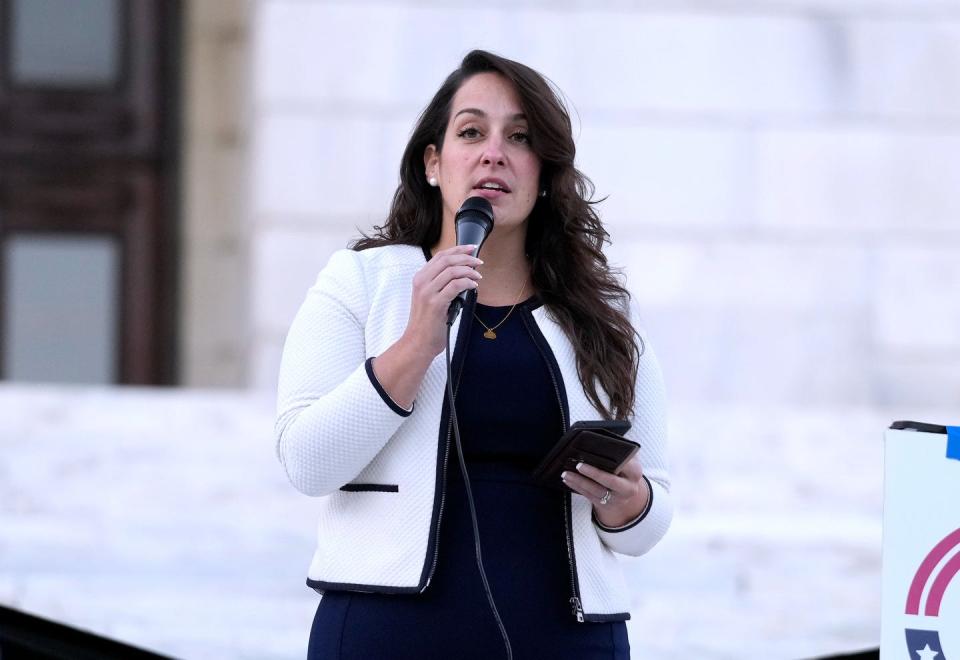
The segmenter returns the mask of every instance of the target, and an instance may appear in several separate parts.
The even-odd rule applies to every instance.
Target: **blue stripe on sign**
[[[954,426],[947,426],[947,447],[946,458],[951,459],[960,460],[960,427]]]

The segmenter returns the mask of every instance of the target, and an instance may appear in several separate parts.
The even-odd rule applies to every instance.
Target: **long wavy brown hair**
[[[541,74],[524,65],[478,49],[467,54],[458,68],[450,74],[421,115],[401,159],[400,180],[385,223],[351,244],[354,251],[392,244],[414,245],[430,249],[441,237],[442,198],[438,189],[429,186],[423,173],[425,148],[431,144],[441,149],[454,95],[468,78],[482,72],[499,73],[516,87],[529,127],[530,146],[541,160],[541,187],[548,195],[538,199],[528,219],[526,250],[532,264],[532,281],[543,302],[575,347],[579,379],[589,399],[607,418],[624,419],[633,415],[636,376],[643,342],[629,321],[629,293],[622,283],[623,273],[610,267],[601,248],[611,240],[593,206],[594,185],[574,166],[575,150],[570,117],[556,89]],[[600,398],[598,386],[608,395],[609,406]]]

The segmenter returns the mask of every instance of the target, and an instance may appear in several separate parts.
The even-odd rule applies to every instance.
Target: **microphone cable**
[[[501,633],[506,648],[508,660],[512,660],[512,649],[509,638],[495,604],[482,563],[479,533],[476,513],[461,443],[455,405],[455,396],[453,388],[450,342],[454,314],[448,316],[447,327],[446,355],[447,377],[447,393],[451,418],[455,436],[458,456],[470,510],[475,544],[475,552],[477,564],[486,594],[493,614]]]

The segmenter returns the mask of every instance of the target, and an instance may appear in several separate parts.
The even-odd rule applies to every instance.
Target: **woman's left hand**
[[[603,525],[610,527],[618,527],[626,524],[635,519],[644,511],[651,495],[639,460],[634,456],[616,475],[582,462],[577,467],[577,472],[565,471],[562,476],[565,484],[574,491],[589,499],[593,505],[596,517]],[[605,503],[601,502],[609,489],[609,494]]]

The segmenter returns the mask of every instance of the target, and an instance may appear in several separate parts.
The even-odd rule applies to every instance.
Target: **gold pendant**
[[[497,335],[496,334],[493,330],[488,329],[484,332],[483,336],[488,339],[496,339]]]

